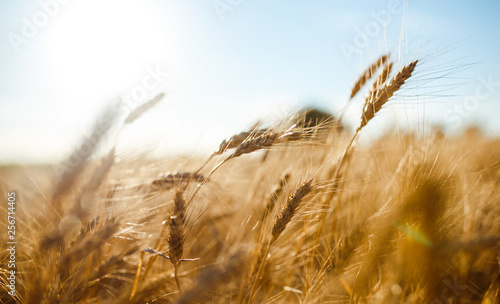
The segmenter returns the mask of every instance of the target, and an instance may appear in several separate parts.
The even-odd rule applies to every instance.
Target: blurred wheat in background
[[[366,146],[358,146],[358,136],[379,114],[408,84],[421,67],[420,60],[394,61],[392,54],[384,54],[364,71],[352,89],[351,98],[365,94],[358,125],[352,130],[344,124],[342,114],[334,116],[312,108],[268,125],[259,123],[221,142],[219,149],[203,158],[178,157],[158,160],[120,156],[114,146],[100,155],[101,143],[111,136],[126,136],[124,127],[154,108],[163,95],[139,106],[123,118],[112,108],[99,117],[88,138],[58,168],[38,167],[30,169],[31,180],[25,180],[22,167],[2,167],[0,188],[3,201],[13,189],[17,194],[17,280],[15,297],[8,295],[8,251],[0,251],[1,303],[77,303],[484,303],[500,303],[499,253],[500,229],[500,206],[498,190],[500,178],[500,140],[485,137],[474,127],[457,136],[447,136],[438,128],[424,134],[393,130]],[[7,208],[0,211],[2,231],[7,227]],[[2,232],[2,244],[8,241]]]

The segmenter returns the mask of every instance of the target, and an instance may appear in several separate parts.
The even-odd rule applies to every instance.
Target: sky
[[[419,132],[430,126],[440,125],[453,134],[475,123],[492,136],[500,135],[500,121],[497,117],[500,109],[500,17],[500,1],[416,1],[384,0],[380,1],[218,0],[143,0],[73,0],[9,1],[1,0],[0,8],[0,163],[40,163],[61,161],[75,148],[107,105],[122,100],[130,110],[163,91],[167,95],[162,102],[112,139],[127,154],[151,152],[158,157],[208,153],[217,148],[221,140],[246,129],[259,119],[274,121],[298,111],[301,107],[314,105],[333,113],[345,112],[346,120],[353,125],[358,123],[363,95],[349,102],[349,92],[355,80],[369,64],[389,51],[398,68],[416,59],[420,60],[413,78],[383,111],[366,133],[372,138],[394,126]]]

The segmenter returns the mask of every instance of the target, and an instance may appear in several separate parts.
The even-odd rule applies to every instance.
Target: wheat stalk
[[[258,151],[271,146],[278,143],[287,142],[297,141],[303,139],[303,133],[296,131],[287,131],[283,132],[272,132],[266,133],[256,137],[248,139],[244,141],[239,145],[237,147],[234,153],[229,158],[235,158],[245,154],[254,153],[252,152]]]
[[[112,222],[108,222],[100,229],[89,235],[81,241],[68,250],[65,254],[63,254],[60,260],[60,266],[59,268],[61,272],[63,277],[69,272],[70,268],[70,263],[73,261],[77,261],[85,258],[88,254],[90,252],[100,247],[101,246],[118,231],[119,226],[118,223]]]
[[[285,186],[288,182],[290,178],[291,174],[290,173],[286,173],[281,179],[279,183],[275,188],[269,198],[262,217],[261,221],[262,225],[267,218],[272,212],[276,204],[276,202],[280,196],[283,191]]]
[[[181,286],[178,277],[178,271],[181,261],[183,253],[184,238],[185,212],[185,208],[186,204],[182,195],[181,191],[176,191],[174,198],[174,209],[173,213],[170,217],[169,225],[170,229],[170,234],[168,239],[169,251],[170,262],[174,265],[174,276],[179,290],[181,290]]]
[[[408,78],[410,78],[419,60],[415,60],[403,68],[395,75],[393,77],[390,82],[375,92],[376,99],[365,104],[361,117],[361,121],[340,159],[335,172],[334,179],[338,179],[343,166],[350,157],[350,152],[354,142],[362,128],[366,126],[370,120],[374,118],[375,116],[394,94],[397,90],[398,91]],[[381,78],[385,78],[388,73],[381,73]]]
[[[287,203],[283,208],[280,213],[276,215],[275,222],[271,232],[271,239],[259,252],[256,262],[259,263],[257,271],[251,282],[248,295],[248,302],[252,302],[255,296],[255,292],[254,292],[256,284],[259,280],[268,256],[271,246],[278,238],[292,219],[297,211],[300,204],[305,197],[313,190],[312,179],[299,186],[293,194],[289,196]],[[255,272],[255,267],[253,267],[252,274]]]
[[[385,54],[387,55],[382,55],[378,60],[368,67],[358,79],[352,88],[350,98],[352,99],[361,89],[364,85],[373,75],[378,68],[384,64],[389,58],[389,54]]]
[[[230,155],[225,159],[214,167],[209,174],[207,178],[208,178],[219,168],[225,163],[230,160],[238,157],[242,155],[248,154],[268,148],[278,143],[293,142],[299,141],[304,139],[305,134],[302,132],[294,130],[295,124],[285,131],[270,131],[258,136],[254,137],[248,138],[238,145],[234,153]],[[190,201],[191,203],[192,197]]]
[[[84,187],[83,190],[77,198],[73,203],[73,205],[70,209],[69,213],[78,216],[80,220],[84,221],[87,214],[88,214],[89,210],[83,210],[81,203],[82,197],[85,193],[92,193],[97,191],[107,176],[112,167],[114,163],[115,155],[115,150],[113,147],[108,154],[101,158],[101,161],[99,165],[94,171],[91,177],[87,183]]]
[[[382,86],[384,85],[389,77],[390,74],[393,66],[392,62],[387,65],[386,64],[381,72],[380,72],[370,88],[366,99],[365,100],[365,106],[362,108],[366,107],[366,104],[372,102],[377,98],[381,91]]]
[[[124,122],[124,125],[130,124],[132,123],[141,116],[147,111],[155,106],[163,99],[165,95],[164,93],[161,93],[156,96],[147,102],[144,103],[140,105],[132,111],[131,111],[127,117]]]
[[[391,80],[388,84],[378,90],[376,94],[377,98],[371,102],[367,103],[363,111],[360,124],[357,130],[360,130],[364,127],[387,102],[393,95],[397,91],[398,91],[408,78],[410,78],[419,60],[415,60],[406,66],[401,69]]]
[[[289,196],[287,203],[276,217],[274,225],[271,234],[272,238],[270,244],[277,240],[288,224],[294,216],[300,204],[306,195],[308,195],[313,189],[312,183],[312,179],[302,184],[299,188],[297,188],[293,195]]]
[[[54,206],[55,210],[61,214],[61,201],[66,194],[71,190],[77,179],[84,169],[88,160],[93,154],[99,144],[109,131],[113,125],[117,117],[115,111],[110,108],[108,108],[98,120],[93,127],[90,136],[86,137],[79,146],[68,158],[63,165],[63,171],[56,186],[53,196]]]
[[[235,135],[226,140],[223,140],[220,146],[218,151],[214,152],[214,154],[218,155],[222,154],[227,151],[227,150],[236,148],[240,145],[245,141],[251,138],[253,138],[261,136],[269,132],[269,130],[265,129],[259,129],[257,130],[249,131],[245,131]]]
[[[169,190],[173,188],[178,186],[183,183],[188,183],[192,180],[201,183],[205,183],[209,180],[201,174],[197,173],[185,172],[178,172],[176,173],[169,173],[158,178],[152,182],[152,185],[159,189],[164,190]]]

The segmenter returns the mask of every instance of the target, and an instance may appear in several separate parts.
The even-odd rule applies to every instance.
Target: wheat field
[[[1,206],[8,206],[9,192],[16,195],[16,277],[14,294],[10,285],[9,251],[0,251],[1,303],[434,303],[500,303],[500,205],[498,189],[500,178],[500,140],[485,137],[476,127],[450,137],[437,127],[425,135],[398,130],[390,131],[368,145],[358,145],[358,138],[365,129],[394,98],[421,66],[418,60],[402,63],[394,62],[389,55],[383,55],[363,72],[352,88],[351,98],[365,95],[358,125],[351,129],[343,123],[342,114],[333,116],[314,110],[304,111],[267,126],[257,123],[251,128],[222,141],[218,150],[205,157],[180,157],[158,160],[120,157],[115,147],[99,155],[99,145],[108,134],[111,126],[130,125],[146,111],[153,111],[163,94],[138,108],[122,119],[107,112],[101,116],[91,134],[61,166],[2,167],[0,173]],[[7,207],[2,207],[0,217],[3,232],[9,227]],[[2,246],[9,241],[7,233],[1,233]]]

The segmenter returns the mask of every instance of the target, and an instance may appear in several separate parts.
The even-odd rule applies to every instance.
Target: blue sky
[[[168,95],[161,104],[122,133],[118,145],[146,151],[156,149],[157,155],[170,156],[180,153],[206,153],[216,147],[222,139],[246,128],[259,118],[277,119],[305,105],[316,104],[331,112],[345,111],[348,122],[357,123],[362,95],[346,108],[351,85],[362,70],[381,54],[389,51],[400,65],[417,58],[423,58],[414,79],[383,113],[386,119],[378,119],[367,133],[372,137],[394,124],[417,130],[431,124],[443,124],[450,131],[460,130],[470,123],[479,123],[488,134],[499,135],[500,123],[496,117],[500,109],[500,37],[497,32],[500,27],[500,1],[310,1],[218,0],[196,1],[64,0],[26,1],[0,2],[0,162],[51,162],[61,160],[76,144],[109,102],[132,96],[145,81],[149,84],[146,95],[128,102],[136,105],[162,91]],[[36,33],[30,37],[24,31],[27,27]]]

